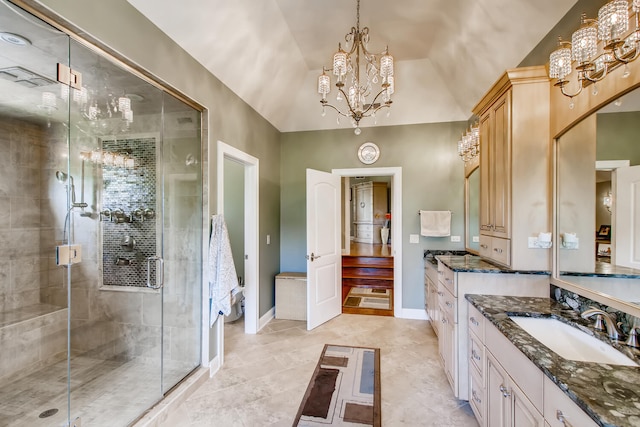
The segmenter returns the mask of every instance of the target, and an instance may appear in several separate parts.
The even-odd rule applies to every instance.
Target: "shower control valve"
[[[103,220],[107,219],[112,220],[112,212],[111,210],[107,208],[100,212],[101,218],[101,220]],[[103,217],[105,218],[102,218]]]
[[[136,218],[143,222],[145,218],[143,209],[136,209],[136,210],[131,212],[131,219],[133,223],[133,218]]]
[[[155,216],[155,211],[152,209],[147,208],[147,209],[144,210],[144,218],[147,219],[153,219]]]

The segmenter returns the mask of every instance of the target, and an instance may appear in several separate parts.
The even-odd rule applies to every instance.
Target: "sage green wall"
[[[260,246],[259,285],[260,315],[267,313],[274,305],[274,276],[278,273],[280,261],[279,243],[273,239],[271,245],[266,245],[266,235],[276,236],[280,235],[280,156],[279,143],[280,133],[268,122],[125,0],[85,0],[81,2],[74,0],[23,0],[27,4],[38,8],[42,5],[53,11],[53,15],[63,18],[161,80],[206,108],[202,125],[207,136],[203,148],[203,167],[205,179],[205,188],[209,184],[205,205],[207,217],[216,212],[216,162],[215,143],[220,140],[259,159],[260,164],[259,189]],[[206,165],[209,144],[213,148],[211,165]]]
[[[464,236],[464,176],[463,163],[457,155],[457,142],[467,125],[466,121],[445,123],[363,128],[361,135],[355,136],[352,129],[305,132],[283,133],[281,150],[281,271],[306,272],[306,168],[328,171],[346,168],[364,168],[363,176],[367,167],[358,161],[357,154],[358,146],[367,141],[375,142],[380,148],[380,158],[372,167],[402,167],[403,191],[403,263],[402,267],[403,287],[403,308],[424,309],[423,250],[428,249],[464,249],[464,239],[459,243],[451,243],[449,238],[432,238],[420,237],[419,244],[409,244],[409,234],[420,234],[418,210],[453,210],[452,225],[452,235]]]
[[[224,158],[224,216],[229,235],[230,243],[237,276],[244,279],[244,255],[245,251],[244,246],[244,216],[245,212],[244,197],[244,187],[245,183],[244,176],[244,165],[232,160]]]
[[[640,144],[638,144],[638,131],[640,128],[640,112],[625,112],[621,113],[615,113],[597,114],[597,139],[596,160],[629,160],[631,165],[636,165],[640,164]]]

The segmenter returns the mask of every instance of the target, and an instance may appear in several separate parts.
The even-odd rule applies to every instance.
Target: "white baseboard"
[[[260,330],[270,321],[275,318],[275,307],[272,307],[269,311],[262,316],[259,320],[258,330]]]
[[[209,363],[209,377],[212,378],[220,369],[221,368],[220,359],[219,355],[216,355]]]
[[[422,309],[411,309],[403,308],[400,316],[396,316],[404,319],[423,320],[428,320],[428,318],[426,310]]]

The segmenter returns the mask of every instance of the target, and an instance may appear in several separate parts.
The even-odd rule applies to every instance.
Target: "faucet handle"
[[[638,341],[636,327],[632,327],[629,332],[629,336],[625,343],[628,346],[636,348],[640,348],[640,344]]]
[[[607,314],[596,314],[595,318],[594,329],[601,331],[606,331],[606,327],[605,323],[604,318],[603,316]]]

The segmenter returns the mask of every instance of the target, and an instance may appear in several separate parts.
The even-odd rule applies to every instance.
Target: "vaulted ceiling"
[[[356,21],[356,0],[183,0],[179,1],[127,0],[136,8],[278,129],[283,132],[351,127],[347,120],[336,123],[336,114],[330,111],[323,118],[315,81],[324,66],[329,66],[332,55]],[[471,109],[505,69],[516,67],[577,1],[569,0],[361,0],[360,25],[370,27],[370,51],[381,52],[387,45],[395,60],[396,87],[390,116],[379,115],[376,125],[393,125],[468,120]],[[362,127],[373,126],[373,119],[361,122]]]

